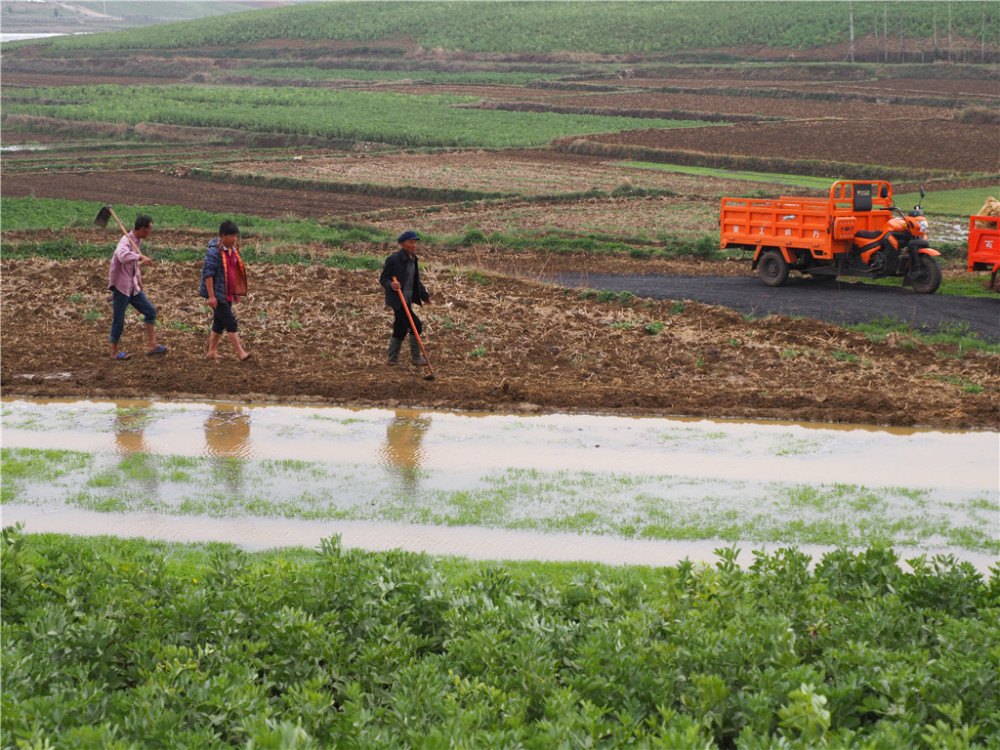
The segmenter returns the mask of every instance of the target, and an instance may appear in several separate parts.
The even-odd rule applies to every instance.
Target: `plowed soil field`
[[[171,350],[164,356],[145,356],[141,320],[131,315],[121,343],[132,359],[112,362],[107,347],[110,312],[105,261],[4,260],[2,264],[2,379],[4,396],[159,398],[332,403],[487,410],[603,412],[954,427],[997,428],[1000,382],[996,355],[949,351],[892,336],[879,342],[818,320],[771,317],[756,321],[726,308],[668,301],[601,302],[555,286],[509,276],[461,270],[462,259],[449,256],[445,264],[427,252],[424,265],[432,300],[421,312],[427,326],[424,336],[436,378],[427,381],[428,368],[383,364],[391,320],[373,272],[258,264],[250,269],[251,295],[236,308],[251,360],[239,363],[225,341],[222,362],[204,359],[211,313],[196,292],[201,262],[154,264],[144,275],[147,293],[158,307],[159,340]]]
[[[709,153],[882,165],[893,167],[911,166],[959,172],[995,173],[1000,171],[1000,130],[993,124],[967,124],[939,118],[918,119],[838,121],[825,120],[770,123],[741,123],[726,127],[681,128],[665,130],[654,129],[588,136],[587,140],[604,143]]]
[[[132,359],[114,362],[107,356],[110,321],[106,261],[3,260],[0,269],[0,382],[5,396],[212,399],[523,411],[574,411],[997,429],[1000,425],[1000,356],[919,342],[895,333],[878,341],[818,317],[757,316],[696,302],[588,295],[542,281],[559,272],[718,275],[750,275],[749,264],[548,253],[541,249],[511,253],[483,244],[444,253],[432,245],[419,251],[432,302],[421,311],[435,379],[427,380],[428,369],[383,363],[391,323],[375,272],[261,264],[250,266],[251,294],[236,310],[251,360],[239,363],[225,341],[220,362],[204,359],[211,313],[196,292],[201,263],[159,262],[144,270],[145,290],[158,309],[158,337],[169,353],[146,357],[141,320],[130,316],[121,343]],[[64,170],[17,171],[18,156],[5,156],[3,195],[95,200],[130,205],[179,205],[211,212],[357,222],[385,229],[457,234],[467,230],[642,235],[655,239],[660,231],[694,238],[714,229],[719,195],[755,189],[750,184],[618,169],[595,157],[540,150],[534,152],[323,156],[263,162],[249,154],[238,170],[280,177],[504,191],[504,184],[523,195],[612,189],[622,184],[671,188],[675,195],[642,198],[449,202],[314,189],[249,187],[184,177],[184,169],[78,171],[70,161]],[[1000,172],[1000,135],[995,126],[968,125],[907,111],[903,119],[856,121],[810,120],[589,136],[590,140],[685,150],[952,170],[960,181],[968,172]],[[154,227],[147,251],[206,245],[214,226],[195,233]],[[71,229],[76,239],[106,243],[113,230]],[[343,251],[385,257],[395,247],[358,244]],[[63,235],[51,232],[3,233],[11,241],[38,241]],[[298,248],[320,259],[330,248]]]

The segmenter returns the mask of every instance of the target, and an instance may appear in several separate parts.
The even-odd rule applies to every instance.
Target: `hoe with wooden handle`
[[[113,218],[124,235],[128,237],[130,242],[137,253],[140,251],[120,220],[109,205],[104,205],[93,222],[100,227],[106,227],[109,218]]]
[[[435,376],[424,346],[418,333],[404,295],[402,288],[397,289],[403,305],[403,307],[410,324],[412,333],[416,339],[429,369],[429,374],[424,377],[425,380],[434,380]],[[398,283],[396,277],[393,277],[393,282]]]

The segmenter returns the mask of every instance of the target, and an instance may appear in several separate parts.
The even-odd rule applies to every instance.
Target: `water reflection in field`
[[[3,401],[3,442],[7,464],[52,463],[43,471],[5,472],[4,504],[198,516],[332,519],[582,533],[637,539],[739,539],[810,544],[834,538],[850,545],[875,540],[943,547],[963,546],[991,553],[1000,545],[1000,443],[997,433],[890,429],[871,427],[574,415],[508,415],[426,411],[206,403]],[[88,459],[78,466],[39,452],[46,449],[80,452]]]

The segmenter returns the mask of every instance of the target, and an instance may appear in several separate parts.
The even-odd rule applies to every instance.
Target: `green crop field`
[[[302,67],[277,67],[247,66],[226,72],[238,75],[249,75],[256,78],[271,79],[293,79],[309,81],[349,80],[354,81],[416,81],[437,84],[464,84],[523,86],[540,79],[556,78],[558,74],[546,74],[531,72],[509,72],[471,71],[456,73],[440,72],[416,69],[408,70],[378,70]]]
[[[641,748],[766,750],[995,748],[1000,731],[997,643],[1000,638],[1000,576],[986,580],[970,566],[947,559],[914,559],[908,573],[890,549],[830,553],[811,569],[809,557],[789,548],[758,557],[749,571],[734,564],[736,549],[720,549],[716,566],[684,564],[658,569],[569,564],[467,562],[396,551],[373,553],[343,549],[338,538],[325,539],[319,549],[248,554],[228,545],[188,546],[133,540],[30,536],[8,526],[2,536],[2,727],[5,747],[42,748],[328,748]]]
[[[900,207],[908,210],[922,201],[923,210],[930,215],[939,215],[961,217],[965,220],[979,211],[988,197],[1000,197],[1000,185],[995,187],[958,189],[940,191],[928,190],[922,200],[918,192],[894,194],[894,202]]]
[[[722,178],[764,182],[820,190],[829,188],[832,182],[829,178],[803,175],[794,175],[723,169],[643,162],[626,162],[613,162],[615,166],[646,169]]]
[[[432,146],[488,148],[512,148],[544,145],[554,138],[580,134],[648,128],[688,127],[707,124],[701,122],[584,115],[456,109],[454,105],[478,101],[475,97],[437,95],[420,97],[402,94],[286,88],[144,87],[106,85],[47,89],[22,89],[4,98],[4,116],[21,115],[51,117],[82,122],[151,123],[212,128],[231,128],[251,132],[268,132],[383,142],[409,147]]]
[[[99,49],[151,49],[209,45],[242,46],[266,39],[375,41],[413,39],[425,48],[459,49],[477,52],[592,52],[608,54],[655,54],[695,48],[712,49],[749,44],[797,49],[820,47],[848,40],[848,3],[839,2],[726,2],[603,2],[358,2],[312,3],[206,19],[194,24],[169,24],[104,36],[63,38],[51,43],[52,50],[76,48]],[[975,39],[996,40],[1000,26],[1000,6],[994,3],[964,2],[932,3],[857,1],[853,3],[857,33],[866,33],[880,24],[884,12],[907,38],[930,37],[935,20],[942,29],[948,18],[953,34]]]

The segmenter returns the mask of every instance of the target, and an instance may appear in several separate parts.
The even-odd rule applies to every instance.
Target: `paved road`
[[[888,318],[899,320],[926,332],[936,332],[961,327],[992,341],[1000,341],[1000,294],[992,298],[978,298],[917,294],[909,288],[882,286],[857,281],[824,283],[801,277],[792,277],[782,287],[767,287],[755,276],[735,277],[669,275],[578,274],[561,273],[545,279],[564,286],[621,292],[629,291],[642,298],[685,300],[724,306],[759,318],[774,314],[814,318],[840,324],[857,324]]]

